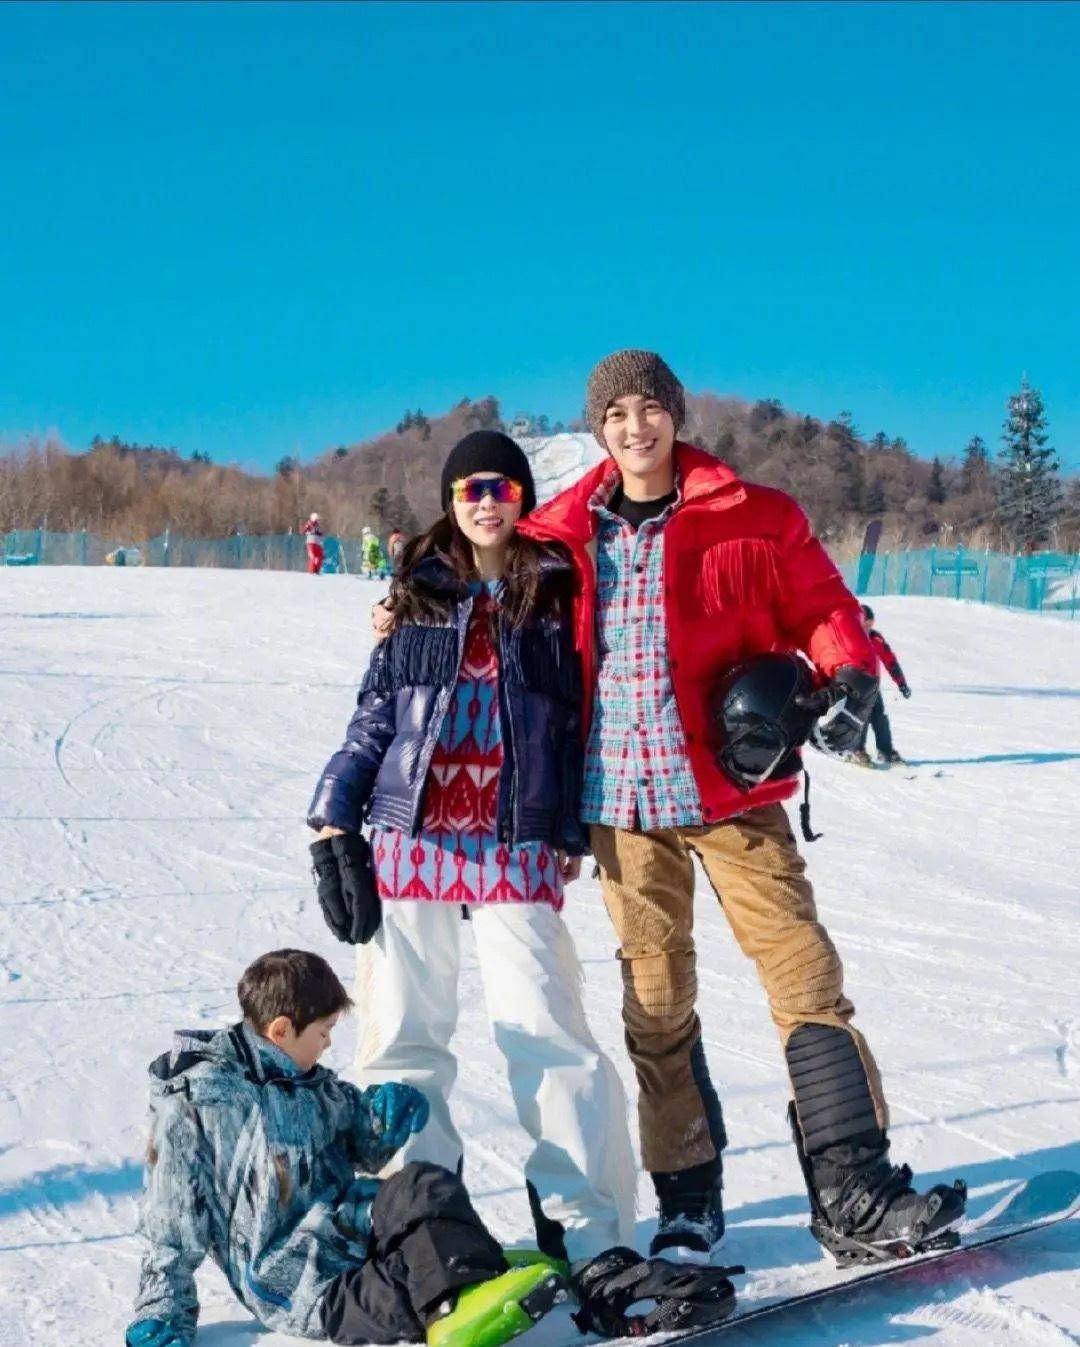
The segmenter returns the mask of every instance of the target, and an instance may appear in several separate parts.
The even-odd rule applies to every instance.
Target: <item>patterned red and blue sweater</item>
[[[499,662],[491,631],[495,601],[489,591],[477,595],[470,617],[462,663],[430,767],[425,790],[423,827],[415,839],[396,829],[375,827],[371,839],[379,894],[385,900],[416,900],[466,904],[548,902],[558,911],[563,905],[563,888],[553,848],[546,842],[503,843],[497,836],[499,778],[504,759],[498,696]]]

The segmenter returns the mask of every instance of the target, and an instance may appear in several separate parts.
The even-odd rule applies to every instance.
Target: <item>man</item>
[[[879,690],[859,746],[850,754],[850,760],[858,765],[868,767],[873,765],[866,748],[868,729],[873,728],[879,763],[884,766],[903,764],[904,760],[894,746],[889,718],[885,708],[883,696]],[[868,604],[861,604],[860,611],[863,628],[880,663],[884,666],[903,697],[909,700],[911,691],[897,657],[884,637],[874,626],[874,612]]]
[[[699,857],[743,951],[755,960],[784,1049],[794,1097],[793,1128],[806,1176],[817,1238],[843,1258],[879,1258],[953,1225],[963,1211],[962,1187],[913,1193],[908,1170],[888,1164],[887,1109],[874,1059],[852,1022],[853,1006],[843,993],[841,961],[816,912],[811,890],[781,802],[797,788],[792,777],[739,789],[719,766],[710,741],[708,699],[724,672],[750,655],[776,650],[803,651],[847,710],[829,728],[837,752],[856,747],[877,690],[875,657],[860,624],[858,607],[794,501],[784,493],[742,481],[722,462],[674,438],[684,418],[684,391],[665,361],[650,351],[626,350],[601,360],[588,379],[586,418],[609,459],[529,517],[521,532],[565,544],[575,560],[580,583],[576,633],[584,664],[587,742],[583,805],[606,904],[620,941],[626,1039],[638,1080],[642,1160],[656,1187],[660,1221],[650,1251],[675,1248],[707,1255],[723,1233],[721,1190],[724,1123],[702,1049],[693,936],[693,854]]]
[[[319,514],[313,511],[302,527],[302,531],[305,537],[309,574],[320,574],[324,563],[325,555],[324,537]]]

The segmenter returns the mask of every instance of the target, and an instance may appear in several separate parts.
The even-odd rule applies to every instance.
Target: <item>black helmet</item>
[[[808,668],[802,660],[791,654],[770,653],[754,656],[733,667],[724,675],[711,699],[710,716],[716,755],[721,768],[740,790],[746,791],[768,779],[781,779],[799,772],[798,747],[806,742],[814,721],[813,713],[798,704],[798,699],[814,691]]]

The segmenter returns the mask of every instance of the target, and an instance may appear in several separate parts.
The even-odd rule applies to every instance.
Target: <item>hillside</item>
[[[166,530],[203,537],[289,532],[314,508],[322,514],[329,531],[355,537],[365,523],[384,533],[394,526],[412,530],[431,521],[439,510],[438,475],[448,449],[467,430],[504,425],[496,398],[464,399],[440,417],[408,411],[395,428],[373,439],[335,446],[305,465],[287,457],[267,476],[214,462],[215,455],[200,448],[185,459],[175,450],[97,439],[86,453],[75,453],[58,443],[32,444],[0,459],[0,531],[44,526],[57,531],[85,530],[136,543]],[[750,402],[707,394],[689,396],[683,437],[722,458],[747,478],[784,489],[799,498],[819,532],[839,554],[855,548],[869,518],[883,518],[887,544],[919,546],[945,532],[972,545],[998,544],[993,480],[986,464],[956,468],[915,458],[901,439],[863,438],[845,412],[829,423],[796,414],[771,401]],[[1058,546],[1080,547],[1080,482],[1074,481]],[[528,434],[531,451],[552,466],[571,442],[566,435]],[[597,456],[596,445],[580,427],[571,427],[573,448],[566,463]],[[517,433],[545,427],[546,418],[516,417],[511,424]]]

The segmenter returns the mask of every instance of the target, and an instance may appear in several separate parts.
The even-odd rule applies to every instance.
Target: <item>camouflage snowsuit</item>
[[[303,1075],[290,1058],[242,1023],[227,1030],[176,1033],[172,1050],[151,1064],[151,1125],[140,1227],[149,1244],[142,1261],[135,1322],[153,1319],[165,1321],[190,1343],[199,1316],[194,1272],[209,1253],[242,1303],[266,1327],[302,1337],[326,1338],[320,1322],[321,1301],[333,1280],[368,1257],[372,1201],[381,1186],[378,1179],[357,1177],[356,1171],[378,1172],[396,1150],[380,1140],[371,1102],[374,1090],[361,1091],[320,1066]]]

